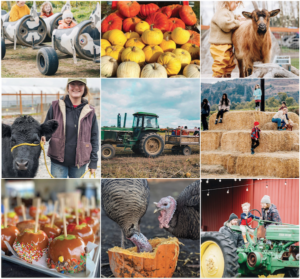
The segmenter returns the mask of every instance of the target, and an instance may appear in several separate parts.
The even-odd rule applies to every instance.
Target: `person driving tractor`
[[[219,232],[223,234],[231,239],[236,247],[236,248],[240,247],[244,245],[244,241],[242,235],[232,230],[231,227],[232,225],[238,226],[238,217],[236,214],[232,213],[229,218],[219,230]]]
[[[243,212],[241,215],[241,222],[240,226],[245,244],[248,243],[246,236],[246,231],[248,231],[250,235],[254,235],[254,231],[251,227],[251,223],[253,219],[260,219],[260,217],[258,217],[250,213],[249,214],[250,208],[250,203],[247,202],[241,205],[242,207]]]
[[[281,218],[277,209],[276,205],[272,204],[271,203],[270,196],[266,195],[264,195],[261,201],[262,213],[262,220],[271,221],[281,223]],[[280,225],[278,224],[273,224],[268,222],[264,222],[264,227],[266,228],[271,225]]]
[[[148,128],[152,128],[153,127],[151,121],[152,120],[148,118],[147,120],[146,127]]]

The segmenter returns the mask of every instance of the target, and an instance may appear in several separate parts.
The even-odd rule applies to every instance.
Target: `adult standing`
[[[272,204],[271,205],[271,201],[270,196],[266,195],[265,194],[261,200],[262,214],[262,220],[270,221],[280,223],[282,222],[277,208],[276,205]],[[280,225],[278,224],[273,224],[268,222],[264,222],[264,226],[265,228],[271,225]]]
[[[9,16],[9,22],[14,22],[18,20],[27,15],[30,15],[30,11],[29,7],[25,4],[25,1],[16,1],[16,3],[11,9]]]
[[[226,93],[225,92],[222,96],[222,97],[219,103],[219,109],[215,122],[215,126],[218,122],[218,118],[220,117],[219,123],[222,123],[223,114],[226,112],[228,112],[230,110],[230,106],[231,104],[229,99],[228,98]]]
[[[210,113],[210,105],[207,99],[204,99],[201,104],[201,119],[203,126],[203,131],[209,130],[208,129],[207,117],[208,117]]]
[[[224,222],[224,226],[222,226],[219,230],[219,232],[230,238],[233,241],[236,248],[240,247],[245,244],[244,243],[243,237],[241,233],[238,233],[232,230],[231,228],[233,225],[238,226],[238,217],[236,214],[232,213],[229,218],[228,221]]]
[[[45,121],[52,119],[58,120],[59,125],[56,131],[52,136],[49,144],[48,155],[51,159],[51,172],[54,177],[59,178],[80,178],[84,173],[87,166],[92,174],[96,171],[97,167],[98,157],[97,153],[99,149],[99,137],[98,124],[95,109],[89,104],[91,96],[88,88],[86,79],[68,79],[64,96],[58,100],[54,101],[48,111]],[[46,138],[42,136],[42,140],[45,142]]]
[[[257,110],[260,111],[260,106],[262,93],[259,85],[257,84],[255,87],[254,93],[253,94],[255,102],[255,106],[256,112]]]

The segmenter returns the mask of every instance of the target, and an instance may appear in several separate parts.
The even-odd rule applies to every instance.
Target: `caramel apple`
[[[53,213],[50,213],[46,215],[49,219],[51,219],[53,215]],[[58,218],[58,214],[56,213],[54,213],[54,217],[57,218]]]
[[[35,218],[36,212],[37,207],[35,206],[31,206],[29,209],[29,215],[34,218]],[[42,206],[39,207],[40,211],[39,213],[42,214],[48,209],[46,207],[42,205]]]
[[[100,219],[100,209],[98,208],[93,208],[91,209],[90,210],[90,215],[93,217]]]
[[[74,223],[76,223],[76,216],[72,215],[66,215],[66,219],[69,224]],[[86,222],[85,218],[81,217],[79,217],[78,220],[79,220],[79,224],[86,223]]]
[[[84,213],[82,209],[78,209],[78,216],[80,217],[84,217]],[[76,209],[74,209],[71,213],[72,215],[76,215]]]
[[[33,220],[26,220],[18,222],[16,226],[20,232],[21,233],[26,229],[34,229],[35,225],[35,221]]]
[[[58,218],[56,219],[55,220],[54,225],[55,225],[61,229],[62,232],[64,228],[63,223],[63,219],[59,218]],[[66,225],[68,225],[68,222],[66,222]]]
[[[61,235],[53,239],[49,246],[49,251],[47,260],[47,264],[49,268],[53,268],[62,273],[68,272],[69,273],[76,273],[87,270],[86,269],[85,244],[81,237],[74,235]]]
[[[45,232],[39,230],[36,232],[32,229],[25,229],[23,232],[18,235],[13,245],[13,248],[19,256],[22,259],[30,263],[32,263],[33,260],[38,261],[42,256],[48,252],[48,238]]]
[[[51,224],[45,224],[42,230],[47,234],[49,242],[50,241],[51,241],[55,238],[61,234],[61,229],[55,225],[51,226]]]
[[[10,212],[8,213],[7,214],[7,224],[9,224],[15,226],[17,226],[15,225],[19,222],[19,218],[18,215],[14,212]],[[3,223],[3,218],[4,218],[2,215],[2,221]]]
[[[22,216],[22,206],[20,205],[21,206],[16,206],[14,209],[14,210],[17,215],[18,216]]]
[[[88,225],[90,225],[93,230],[94,234],[98,234],[97,233],[100,228],[99,221],[97,218],[89,216],[90,217],[86,217],[85,220]]]
[[[45,215],[40,215],[38,221],[39,224],[41,229],[43,230],[44,225],[48,224],[50,223],[50,219]]]
[[[67,225],[67,233],[69,234],[76,235],[82,238],[86,246],[88,242],[92,242],[92,244],[95,240],[95,236],[93,230],[90,226],[85,223],[79,224],[81,225],[77,225],[74,223]]]
[[[11,245],[9,246],[13,246],[13,244],[18,234],[20,233],[16,226],[8,225],[7,227],[1,226],[1,250],[5,252],[6,254],[8,251],[8,249],[4,241],[6,241]]]

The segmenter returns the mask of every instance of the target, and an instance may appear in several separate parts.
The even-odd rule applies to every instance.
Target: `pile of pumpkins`
[[[102,35],[101,42],[101,59],[100,64],[102,77],[137,78],[165,78],[169,77],[176,78],[200,78],[200,34],[191,30],[186,30],[186,26],[194,26],[197,22],[197,18],[191,7],[187,5],[171,5],[160,8],[155,4],[140,4],[135,1],[118,1],[117,10],[109,15],[102,21],[101,28]]]

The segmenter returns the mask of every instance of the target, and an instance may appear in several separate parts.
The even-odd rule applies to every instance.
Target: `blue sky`
[[[117,114],[121,112],[123,124],[124,113],[127,112],[127,128],[132,126],[133,113],[140,111],[155,113],[159,115],[159,124],[161,128],[167,127],[188,126],[187,128],[200,127],[200,80],[186,79],[101,79],[101,126],[109,126],[117,124]]]

